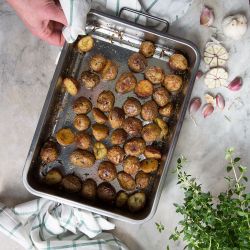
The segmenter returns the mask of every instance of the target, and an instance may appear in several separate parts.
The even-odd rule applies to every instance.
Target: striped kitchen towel
[[[65,205],[45,199],[41,198],[36,200],[35,200],[18,205],[12,209],[8,208],[4,204],[0,203],[0,231],[2,232],[20,244],[26,249],[35,250],[35,249],[52,250],[72,249],[77,250],[128,250],[128,248],[120,241],[110,233],[101,232],[104,230],[112,230],[115,226],[103,217],[99,215],[83,210]]]

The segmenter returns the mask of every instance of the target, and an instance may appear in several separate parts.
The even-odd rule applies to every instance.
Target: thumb
[[[63,11],[60,7],[55,4],[51,4],[51,6],[50,4],[47,10],[46,8],[46,17],[48,20],[52,20],[63,24],[66,26],[67,26],[67,21]]]

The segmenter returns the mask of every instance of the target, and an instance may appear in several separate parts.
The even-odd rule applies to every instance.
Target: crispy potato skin
[[[81,77],[81,81],[83,85],[86,89],[92,89],[100,83],[100,77],[96,74],[92,72],[88,71],[84,71],[83,73],[82,71]]]
[[[181,54],[174,54],[170,56],[169,61],[169,67],[174,70],[181,71],[187,70],[188,66],[188,63],[186,58]]]
[[[107,60],[103,55],[99,54],[95,55],[90,59],[89,65],[92,70],[96,72],[101,72],[104,68],[107,62]]]
[[[105,162],[101,162],[98,168],[98,174],[101,179],[105,181],[107,181],[109,182],[113,180],[117,177],[117,173],[116,168],[114,164],[108,161],[103,161]]]
[[[126,141],[127,137],[127,134],[124,129],[120,128],[119,128],[115,130],[114,130],[111,136],[111,143],[114,145],[118,145],[122,144]]]
[[[115,98],[114,94],[110,91],[102,91],[99,95],[97,101],[97,106],[101,111],[106,112],[110,112],[113,108],[115,102]]]
[[[154,102],[156,101],[151,100],[146,102],[145,102],[142,107],[141,113],[141,117],[145,120],[148,121],[152,121],[157,118],[158,114],[158,107],[156,103]]]
[[[159,110],[159,114],[165,117],[171,118],[170,117],[174,114],[174,107],[172,103],[170,103],[166,104],[163,108],[162,106]]]
[[[147,67],[144,74],[146,79],[150,81],[151,83],[156,84],[160,84],[164,81],[164,77],[165,75],[163,69],[157,66],[149,66],[151,67]]]
[[[99,199],[100,200],[105,203],[110,205],[111,204],[113,203],[116,197],[116,193],[115,189],[110,183],[106,182],[102,182],[102,183],[98,185],[97,190],[97,195]]]
[[[125,119],[122,125],[123,128],[129,136],[140,136],[142,129],[142,123],[140,119],[133,117],[129,117]]]
[[[119,183],[122,188],[128,191],[132,191],[134,190],[136,186],[135,181],[132,176],[122,171],[118,173],[117,178]]]
[[[112,128],[116,129],[117,128],[121,128],[125,118],[125,114],[123,110],[123,109],[116,107],[115,107],[110,111],[109,115],[108,120],[109,118],[109,122]]]
[[[80,115],[77,115],[74,119],[73,123],[75,128],[80,131],[83,131],[88,129],[90,125],[91,122],[90,121],[89,117],[87,115],[83,114],[78,114]]]
[[[92,125],[92,131],[93,135],[97,141],[101,141],[107,138],[109,134],[109,129],[106,125],[102,124],[97,124],[97,123]]]
[[[55,143],[48,141],[50,142],[46,142],[42,148],[40,152],[40,157],[42,161],[46,164],[47,164],[54,161],[58,158],[58,151],[56,147]]]
[[[75,102],[73,104],[73,109],[74,113],[79,114],[86,114],[90,112],[92,108],[92,104],[89,99],[86,99],[88,98],[82,96],[75,100]]]
[[[73,143],[75,139],[75,135],[73,133],[70,128],[63,128],[59,130],[56,134],[56,139],[59,144],[63,146],[67,146]]]
[[[154,89],[153,97],[154,101],[158,104],[158,106],[162,107],[164,106],[171,101],[171,99],[170,95],[166,89],[167,88],[161,87]]]
[[[115,79],[117,75],[118,71],[118,67],[115,63],[110,60],[107,60],[106,64],[102,71],[101,72],[101,76],[102,80],[106,81],[110,81]]]
[[[151,158],[149,159],[145,159],[141,161],[140,168],[144,173],[148,173],[155,172],[158,168],[158,160]]]
[[[89,35],[82,37],[77,43],[77,47],[79,52],[87,52],[91,50],[94,46],[94,39],[90,36]]]
[[[165,76],[163,86],[164,84],[164,86],[168,91],[173,93],[177,93],[181,91],[183,85],[183,81],[181,77],[182,76],[171,74],[169,74]]]
[[[93,117],[96,122],[96,123],[103,124],[107,121],[108,121],[108,117],[99,109],[97,108],[93,108],[92,111]]]
[[[46,175],[44,179],[46,184],[49,185],[54,185],[59,184],[62,180],[62,176],[61,172],[57,169],[53,169],[49,171]]]
[[[141,98],[147,98],[151,96],[152,96],[153,92],[153,86],[151,82],[147,80],[142,80],[138,82],[136,86],[134,91],[137,96]]]
[[[99,160],[104,159],[106,157],[107,153],[108,152],[106,147],[103,143],[99,142],[96,142],[94,145],[93,149],[94,153],[96,159]]]
[[[130,117],[133,117],[139,115],[141,111],[141,104],[139,100],[133,97],[128,97],[126,101],[125,101],[123,105],[123,109],[126,115]]]
[[[61,183],[64,189],[69,193],[75,193],[80,191],[81,189],[81,180],[77,177],[73,175],[68,175],[63,178]]]
[[[146,147],[146,148],[144,152],[144,156],[147,158],[161,159],[162,156],[160,150],[153,146],[149,145],[147,146]]]
[[[78,147],[78,148],[86,150],[87,149],[89,149],[92,143],[91,136],[86,132],[78,132],[80,133],[76,134],[75,139],[76,143]]]
[[[129,196],[129,198],[127,202],[129,210],[134,213],[139,211],[144,208],[144,207],[146,203],[146,196],[144,192],[137,192]]]
[[[117,165],[123,162],[125,155],[124,149],[117,145],[114,146],[109,149],[108,150],[107,157],[109,160],[111,162],[116,165]]]
[[[140,50],[139,48],[140,53],[146,57],[151,57],[153,56],[155,52],[155,48],[154,43],[153,43],[150,41],[143,41],[140,46]]]
[[[142,130],[142,138],[147,142],[152,142],[156,141],[160,139],[161,130],[159,126],[158,125],[154,123],[150,123],[150,124],[145,125]]]
[[[115,205],[120,208],[125,206],[127,202],[129,196],[128,195],[125,191],[121,190],[117,193],[116,198]]]
[[[93,154],[86,150],[78,149],[76,149],[70,156],[70,162],[74,165],[79,167],[88,168],[92,167],[93,166],[95,162],[95,158]]]
[[[78,92],[79,88],[79,84],[77,80],[71,77],[68,77],[63,80],[64,87],[65,85],[66,90],[70,95],[75,96]]]
[[[116,83],[116,87],[115,88],[118,93],[123,94],[127,93],[131,91],[135,88],[137,81],[136,77],[130,72],[125,72],[124,74],[123,72],[119,78]]]
[[[97,190],[97,186],[96,182],[92,179],[88,178],[90,179],[86,179],[82,184],[81,195],[85,198],[89,200],[94,200],[96,198]]]
[[[129,174],[133,175],[137,173],[140,167],[140,162],[138,158],[134,156],[129,156],[124,160],[123,165],[123,171]]]
[[[142,172],[144,171],[140,171],[136,174],[135,179],[136,183],[136,187],[140,189],[146,189],[149,185],[150,179],[150,175],[146,173]]]
[[[144,153],[146,145],[145,141],[141,138],[133,138],[131,139],[125,143],[124,148],[126,154],[129,155],[134,156],[138,156]]]
[[[156,124],[160,127],[161,131],[160,135],[160,139],[165,139],[167,136],[169,132],[169,129],[167,124],[165,120],[164,122],[164,120],[160,118],[157,118],[154,120]]]
[[[129,67],[131,71],[138,73],[144,71],[147,65],[147,61],[145,57],[142,54],[138,53],[133,53],[133,55],[132,53],[128,59],[128,67]]]

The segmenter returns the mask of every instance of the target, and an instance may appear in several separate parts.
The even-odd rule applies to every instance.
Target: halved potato
[[[148,123],[150,124],[147,124],[143,127],[142,132],[142,137],[145,141],[146,142],[153,142],[158,140],[162,137],[160,137],[161,133],[161,129],[157,124],[153,123]]]
[[[124,191],[122,190],[118,192],[116,196],[116,203],[115,201],[116,206],[120,208],[125,206],[127,204],[128,196],[128,194]]]
[[[122,73],[118,80],[117,80],[115,89],[116,89],[117,92],[123,94],[127,93],[131,91],[135,88],[137,81],[136,77],[130,72],[124,72],[126,73]]]
[[[81,149],[85,149],[83,150],[90,148],[92,142],[92,138],[87,132],[83,131],[84,132],[78,132],[80,133],[76,134],[75,139],[77,146],[78,147]]]
[[[106,125],[102,124],[96,124],[98,123],[94,124],[93,123],[92,130],[93,135],[97,141],[101,141],[107,138],[109,134],[109,129]]]
[[[75,135],[74,134],[71,130],[70,128],[63,128],[59,130],[56,134],[56,139],[59,144],[63,146],[67,146],[73,143],[75,139]]]
[[[174,70],[184,71],[185,70],[188,68],[188,63],[186,57],[181,54],[176,53],[172,55],[171,55],[169,59],[169,67]]]
[[[106,147],[103,143],[99,142],[96,142],[94,145],[93,149],[94,153],[96,159],[99,160],[104,159],[106,156],[108,151]]]
[[[83,96],[80,97],[74,101],[73,105],[73,109],[74,113],[79,114],[86,114],[90,112],[92,108],[92,104],[90,100]]]
[[[80,179],[76,176],[72,175],[68,175],[63,178],[61,183],[64,189],[69,193],[75,193],[80,191],[81,189],[82,184]]]
[[[146,146],[146,148],[144,152],[145,157],[148,158],[161,159],[161,154],[160,150],[155,147],[151,145],[147,145],[149,146]]]
[[[181,76],[172,74],[169,74],[165,76],[163,85],[164,85],[165,88],[172,93],[177,93],[181,91],[183,85],[183,81]]]
[[[94,46],[94,39],[89,35],[83,37],[78,41],[77,46],[78,50],[81,52],[87,52],[91,50]]]
[[[94,120],[95,118],[96,123],[103,124],[107,121],[108,121],[108,119],[106,115],[98,108],[93,108],[92,112],[93,116]]]
[[[76,79],[75,79],[71,77],[68,77],[63,80],[64,87],[65,85],[66,90],[70,95],[74,96],[78,93],[79,85],[79,84]]]
[[[118,71],[118,67],[117,64],[116,64],[110,60],[107,60],[107,62],[101,73],[101,76],[102,80],[106,81],[110,81],[115,79],[117,75]]]
[[[105,66],[107,62],[107,60],[104,56],[100,54],[97,54],[93,56],[90,60],[89,65],[92,70],[96,72],[98,72],[102,71]]]
[[[142,80],[138,82],[136,86],[134,91],[137,96],[142,98],[146,98],[152,96],[153,92],[153,86],[151,82],[147,80]]]
[[[93,154],[86,150],[76,149],[70,156],[70,161],[72,164],[76,166],[85,168],[89,168],[93,166],[95,162],[95,158]]]
[[[132,71],[137,73],[141,72],[145,69],[147,65],[147,61],[145,57],[142,54],[138,53],[134,53],[130,55],[128,59],[128,66]]]
[[[146,102],[145,102],[142,107],[141,114],[141,116],[144,120],[149,121],[153,121],[156,117],[157,119],[158,113],[158,107],[155,101],[151,100]]]
[[[163,69],[157,66],[149,66],[151,67],[147,67],[144,74],[146,79],[150,81],[151,83],[155,84],[159,84],[163,82],[164,81],[164,77],[165,75]]]
[[[122,188],[128,191],[131,191],[135,189],[136,185],[135,181],[131,175],[126,173],[122,171],[118,173],[117,178],[119,183]]]
[[[155,172],[158,168],[158,160],[151,158],[149,159],[145,159],[141,161],[140,168],[143,172],[148,173]]]
[[[140,48],[139,52],[145,56],[146,57],[152,57],[154,55],[155,51],[155,46],[153,42],[149,41],[143,41],[140,46]]]
[[[56,169],[53,169],[49,171],[46,175],[44,181],[45,179],[46,184],[50,185],[54,185],[60,183],[62,180],[62,175],[60,171]]]
[[[137,212],[142,209],[144,208],[146,201],[146,196],[144,192],[137,192],[133,194],[129,197],[127,204],[128,202],[128,207],[131,212]]]
[[[159,110],[159,114],[165,117],[169,117],[168,118],[172,116],[174,112],[174,107],[173,103],[169,102],[171,103],[166,104],[165,106],[160,108]]]
[[[161,131],[160,136],[161,139],[165,139],[167,136],[169,131],[167,123],[162,119],[161,118],[157,118],[153,121],[160,127]]]
[[[75,128],[80,131],[83,131],[88,129],[90,125],[91,122],[90,121],[89,117],[87,115],[83,114],[78,114],[80,115],[77,115],[74,119],[73,123]]]
[[[150,174],[146,173],[142,172],[144,171],[140,171],[136,174],[135,178],[136,182],[136,187],[139,189],[145,189],[149,186],[150,180]]]

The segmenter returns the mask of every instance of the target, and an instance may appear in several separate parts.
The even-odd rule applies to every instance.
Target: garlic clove
[[[202,77],[204,73],[200,70],[198,70],[196,74],[196,80],[198,80]]]
[[[242,78],[241,77],[237,77],[231,81],[227,87],[228,89],[232,91],[236,91],[240,90],[243,84]]]
[[[201,13],[200,20],[200,25],[206,26],[208,27],[212,25],[214,21],[214,15],[213,10],[209,8],[206,6],[204,6]]]
[[[216,105],[219,109],[223,110],[225,106],[225,101],[224,97],[220,94],[217,94],[215,98],[216,100]]]
[[[189,106],[189,113],[191,114],[197,112],[201,106],[201,99],[197,97],[196,97],[192,99]]]
[[[213,113],[214,109],[213,105],[210,103],[206,103],[208,104],[205,104],[202,110],[202,113],[204,117],[205,118]]]

